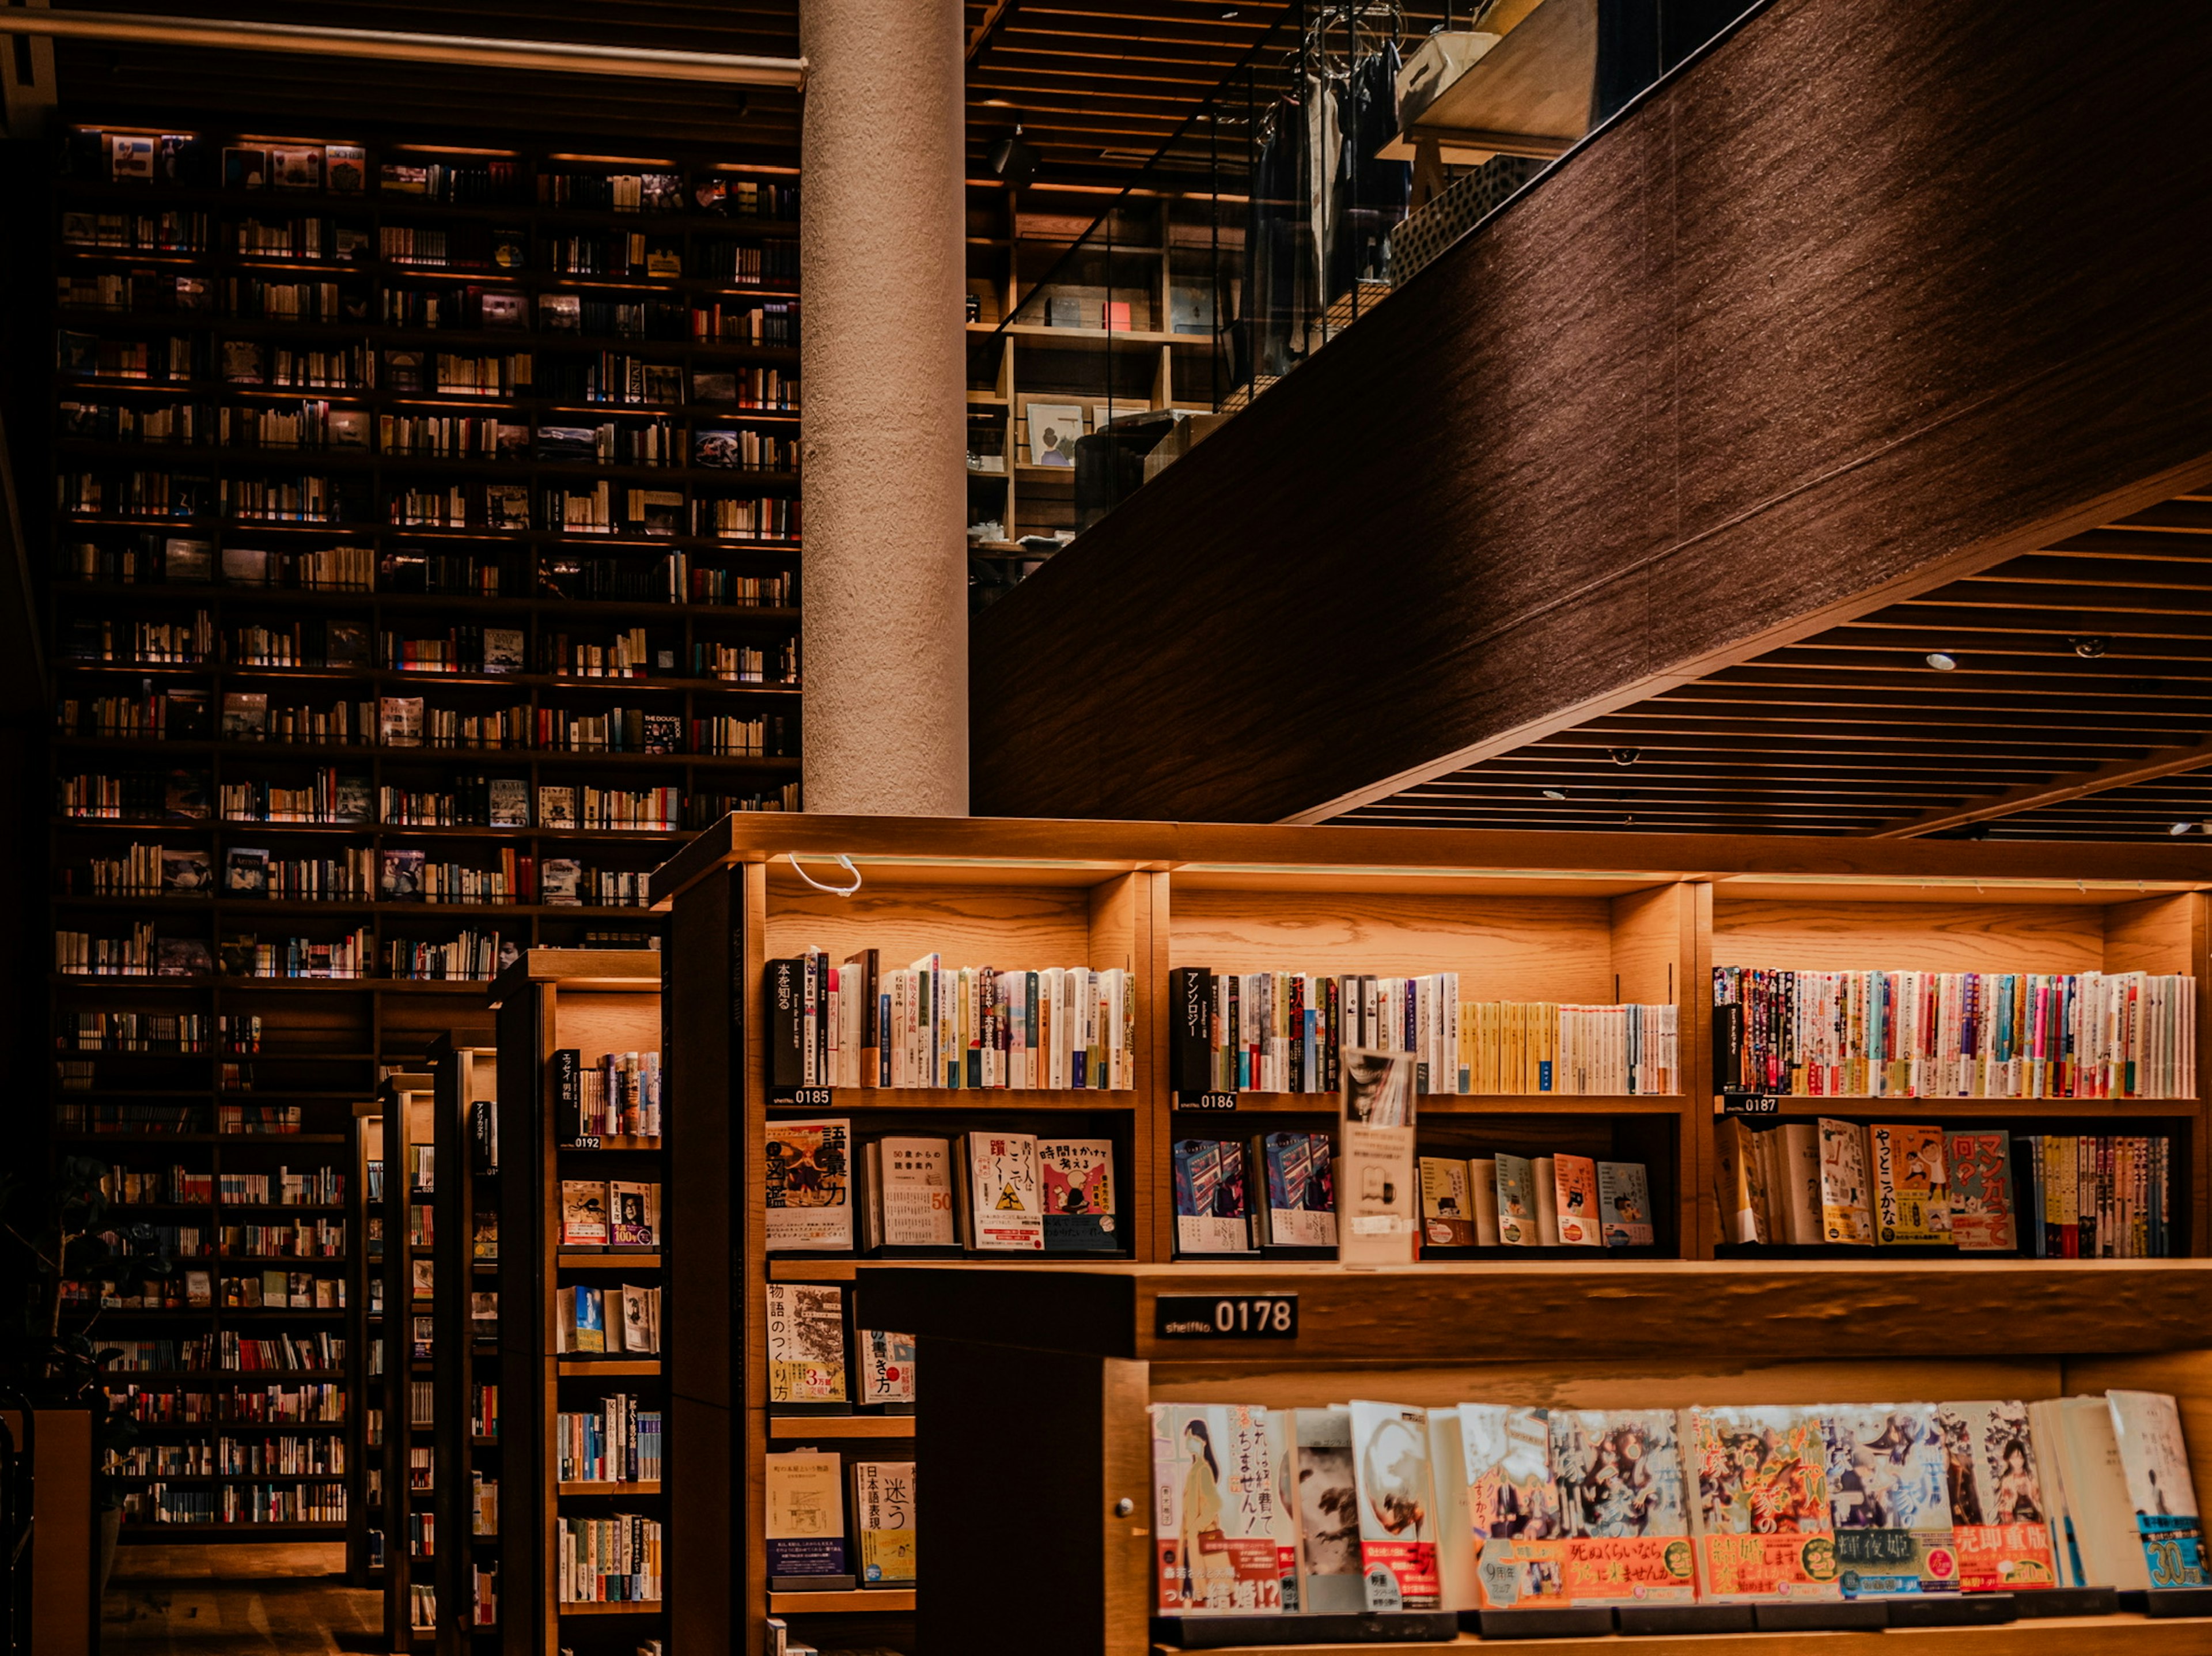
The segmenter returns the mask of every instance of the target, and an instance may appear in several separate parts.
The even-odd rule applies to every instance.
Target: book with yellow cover
[[[1877,1241],[1883,1245],[1951,1245],[1953,1242],[1945,1129],[1930,1123],[1875,1124],[1869,1129]]]

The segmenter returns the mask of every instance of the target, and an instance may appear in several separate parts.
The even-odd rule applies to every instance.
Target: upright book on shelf
[[[958,1151],[965,1170],[964,1243],[971,1251],[1041,1252],[1046,1249],[1042,1180],[1036,1136],[1029,1134],[976,1129],[958,1140]]]
[[[763,1167],[767,1219],[766,1246],[772,1251],[850,1251],[854,1242],[851,1196],[850,1122],[843,1117],[779,1121],[769,1123]]]
[[[1441,1606],[1429,1434],[1425,1409],[1355,1399],[1350,1404],[1362,1567],[1368,1610],[1431,1610]]]
[[[1818,1410],[1784,1406],[1741,1407],[1712,1406],[1682,1410],[1681,1438],[1687,1451],[1686,1473],[1698,1481],[1692,1517],[1701,1598],[1720,1601],[1833,1599],[1841,1597],[1826,1474],[1826,1448]]]
[[[1562,1596],[1572,1604],[1664,1604],[1689,1602],[1696,1590],[1677,1416],[1667,1409],[1574,1410],[1549,1410],[1551,1461],[1564,1536]]]
[[[1972,1400],[1942,1403],[1940,1408],[1960,1588],[1966,1592],[2033,1591],[2057,1585],[2049,1524],[2051,1513],[2027,1403],[2015,1400]]]
[[[1826,1447],[1828,1491],[1834,1532],[1838,1583],[1846,1598],[1878,1598],[1956,1592],[1960,1585],[1941,1418],[1933,1404],[1827,1405],[1820,1421]]]
[[[1151,1404],[1155,1573],[1154,1614],[1167,1616],[1279,1613],[1282,1607],[1273,1507],[1275,1485],[1262,1409],[1239,1404]]]

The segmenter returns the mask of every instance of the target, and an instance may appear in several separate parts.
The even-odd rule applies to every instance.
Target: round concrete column
[[[801,223],[804,496],[802,587],[804,806],[811,813],[965,815],[968,807],[964,285],[964,80],[960,0],[801,0],[801,47],[810,66],[805,100]]]

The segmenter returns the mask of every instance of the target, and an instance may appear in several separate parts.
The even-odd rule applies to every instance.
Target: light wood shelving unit
[[[769,1281],[845,1283],[866,1326],[892,1327],[924,1291],[994,1312],[1000,1337],[1074,1354],[1071,1385],[1097,1389],[1099,1355],[1085,1355],[1089,1312],[1070,1282],[1188,1281],[1364,1297],[1359,1328],[1380,1328],[1375,1275],[1263,1258],[1175,1262],[1170,1147],[1177,1135],[1237,1136],[1305,1117],[1333,1123],[1333,1098],[1243,1093],[1233,1114],[1184,1112],[1169,1092],[1163,1002],[1171,968],[1460,973],[1462,998],[1676,1003],[1683,1089],[1680,1095],[1436,1097],[1422,1100],[1422,1148],[1582,1150],[1649,1164],[1660,1234],[1655,1249],[1595,1257],[1501,1249],[1464,1263],[1423,1262],[1389,1280],[1449,1297],[1470,1332],[1447,1351],[1436,1304],[1401,1330],[1415,1367],[1437,1372],[1416,1402],[1456,1400],[1474,1373],[1565,1397],[1557,1341],[1601,1342],[1631,1379],[1734,1373],[1747,1336],[1832,1379],[1846,1349],[1804,1347],[1814,1296],[1942,1306],[1942,1314],[1871,1341],[1897,1359],[1863,1372],[1877,1391],[1935,1361],[1974,1369],[1972,1354],[2036,1354],[2039,1367],[1998,1367],[2015,1391],[2136,1379],[2189,1395],[2176,1352],[2203,1338],[2165,1324],[2148,1346],[2133,1333],[2198,1304],[2206,1268],[2194,1259],[2103,1262],[1856,1257],[1718,1259],[1709,1002],[1714,964],[1938,970],[2143,970],[2195,974],[2206,1049],[2208,871],[2173,848],[1441,831],[1118,823],[798,817],[725,819],[655,875],[654,900],[671,908],[670,1089],[685,1123],[712,1115],[731,1142],[690,1146],[673,1170],[677,1211],[702,1217],[719,1201],[735,1233],[697,1233],[706,1257],[740,1262],[738,1303],[690,1301],[671,1347],[673,1390],[709,1423],[671,1467],[678,1580],[696,1544],[673,1625],[732,1648],[753,1648],[770,1613],[811,1642],[916,1646],[913,1604],[893,1592],[769,1594],[756,1495],[769,1450],[847,1440],[860,1455],[900,1428],[769,1410],[760,1315]],[[769,1090],[763,965],[812,944],[837,959],[872,946],[888,968],[933,950],[949,965],[1128,966],[1139,975],[1137,1087],[1128,1093],[841,1089],[801,1111]],[[849,1117],[858,1143],[885,1129],[955,1133],[973,1123],[1091,1129],[1115,1139],[1129,1257],[1120,1265],[768,1256],[759,1169],[769,1123],[793,1113]],[[1791,1105],[1856,1119],[1984,1120],[2048,1132],[2072,1122],[2173,1136],[2179,1253],[2207,1252],[2202,1099],[2120,1101],[1815,1099]],[[943,1652],[1002,1620],[1036,1646],[1042,1623],[975,1616],[959,1584],[985,1551],[963,1550],[956,1471],[923,1470],[921,1649]],[[1879,1649],[2003,1653],[2212,1650],[2212,1632],[2120,1621],[2058,1636],[2055,1623],[1886,1635]],[[1143,1618],[1086,1622],[1103,1580],[1097,1513],[1080,1492],[1008,1508],[1070,1513],[1090,1534],[1087,1575],[1023,1568],[1074,1620],[1054,1649],[1141,1650]],[[937,1369],[934,1337],[921,1359],[921,1458],[928,1461],[932,1397],[986,1414],[1025,1385]],[[1309,1403],[1285,1378],[1305,1362],[1373,1363],[1380,1346],[1326,1349],[1306,1333],[1281,1364],[1210,1395]],[[1582,1309],[1591,1294],[1680,1312],[1664,1359]],[[800,880],[787,852],[811,869],[848,855],[863,883],[847,898]],[[1111,1542],[1114,1604],[1146,1591],[1143,1558]],[[1751,1641],[1750,1651],[1856,1649],[1849,1635]],[[2212,1451],[2212,1396],[2193,1422],[2200,1455]],[[1160,1373],[1114,1393],[1138,1412]],[[1782,1284],[1794,1318],[1742,1286]],[[1759,1387],[1730,1383],[1712,1400],[1759,1401]],[[2043,1307],[2024,1330],[2005,1332],[2023,1302]],[[717,1562],[734,1602],[702,1580]],[[949,1597],[933,1632],[932,1580]],[[2115,1331],[2094,1327],[2112,1298]]]

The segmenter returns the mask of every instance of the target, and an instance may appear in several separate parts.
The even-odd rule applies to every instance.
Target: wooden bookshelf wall
[[[447,1042],[434,1046],[430,1058],[435,1093],[435,1262],[439,1282],[433,1334],[434,1511],[437,1540],[434,1574],[439,1656],[457,1656],[495,1647],[499,1626],[474,1622],[477,1570],[497,1568],[501,1536],[474,1527],[473,1478],[497,1483],[499,1437],[473,1431],[478,1388],[498,1387],[501,1366],[495,1328],[488,1333],[475,1317],[475,1296],[497,1294],[498,1257],[487,1257],[476,1233],[477,1215],[499,1210],[499,1173],[475,1127],[477,1111],[497,1109],[496,1050]]]
[[[424,1266],[435,1273],[435,1162],[425,1184],[418,1151],[434,1148],[435,1097],[433,1075],[426,1072],[404,1072],[388,1077],[380,1089],[383,1177],[382,1185],[381,1317],[371,1318],[370,1338],[382,1341],[381,1384],[374,1389],[374,1405],[382,1415],[382,1450],[369,1461],[380,1471],[381,1499],[372,1509],[383,1533],[383,1627],[393,1649],[428,1646],[431,1632],[416,1625],[412,1608],[417,1588],[433,1583],[436,1550],[446,1540],[441,1525],[418,1539],[415,1526],[434,1515],[434,1462],[430,1489],[417,1488],[417,1456],[429,1456],[438,1421],[434,1401],[427,1416],[417,1406],[417,1388],[429,1385],[433,1367],[430,1354],[419,1351],[416,1335],[433,1321],[435,1295],[416,1292]],[[427,1231],[432,1241],[416,1241]]]
[[[48,845],[56,930],[116,940],[151,922],[154,953],[118,971],[54,975],[58,1148],[121,1160],[247,1172],[346,1160],[356,1104],[444,1032],[489,1034],[482,990],[497,954],[545,945],[637,947],[660,929],[636,899],[544,903],[542,883],[496,902],[394,901],[381,880],[387,850],[490,872],[507,853],[641,882],[682,831],[733,807],[796,808],[799,691],[781,665],[799,629],[795,583],[772,602],[667,601],[669,559],[733,580],[798,576],[799,534],[739,539],[718,533],[574,533],[546,517],[548,490],[671,491],[686,514],[710,497],[798,501],[796,469],[697,465],[696,434],[728,429],[794,445],[798,435],[794,167],[679,150],[637,160],[446,146],[422,131],[325,133],[367,148],[362,190],[235,188],[223,182],[224,132],[204,131],[176,166],[165,151],[150,178],[112,178],[105,127],[68,134],[52,199],[57,347],[49,566],[39,575],[62,718],[50,741],[55,779],[106,775],[126,785],[106,814],[73,814],[55,800]],[[231,895],[222,873],[233,849],[266,850],[273,860],[368,857],[368,886],[309,900]],[[234,976],[220,970],[225,938],[335,940],[360,932],[368,953],[357,979]],[[381,697],[412,697],[463,717],[520,708],[526,724],[504,747],[385,745],[374,712]],[[239,783],[300,787],[320,774],[357,780],[369,808],[348,820],[225,819],[222,788]],[[363,548],[373,575],[352,588],[240,584],[223,579],[225,550],[260,549],[271,560],[337,547]],[[524,635],[520,672],[386,664],[380,642],[490,627]],[[185,1053],[79,1050],[74,1018],[94,1011],[201,1016],[204,1046]],[[445,458],[386,444],[379,416],[501,421],[526,433],[518,453]],[[540,818],[543,788],[672,789],[678,806],[665,823],[565,827]],[[223,731],[226,696],[264,695],[270,708],[371,709],[341,740],[243,740]],[[538,740],[540,717],[599,718],[619,708],[678,719],[676,752],[600,751]],[[544,427],[659,423],[673,442],[665,465],[549,459],[538,441]],[[249,447],[220,423],[314,405],[368,417],[362,446]],[[682,209],[624,211],[539,200],[541,179],[677,173]],[[511,192],[490,202],[398,194],[381,187],[380,165],[513,167]],[[545,374],[579,372],[606,352],[675,372],[675,397],[595,401]],[[561,242],[636,234],[674,255],[680,275],[604,261],[596,275],[555,269]],[[435,386],[437,355],[531,358],[534,385],[484,396]],[[150,701],[172,691],[204,693],[204,721],[103,734],[94,700]],[[199,865],[192,889],[94,881],[90,868],[157,845]],[[586,677],[550,655],[559,640],[600,646],[635,627],[649,648],[640,677]],[[665,307],[637,332],[543,329],[546,298]],[[241,484],[323,479],[342,506],[280,518],[243,514]],[[396,977],[394,947],[453,944],[470,932],[483,940],[474,977]],[[737,316],[789,306],[784,343],[694,338],[692,308]],[[528,789],[522,826],[489,827],[455,781],[464,776],[513,779]],[[278,351],[360,353],[352,384],[276,384]],[[217,1105],[300,1107],[301,1133],[218,1132]],[[253,284],[322,284],[334,309],[296,317],[263,313]],[[315,666],[312,636],[333,622],[362,626],[371,648],[361,665]],[[183,354],[174,379],[68,370],[143,344],[158,373],[171,338]],[[418,824],[380,819],[382,788],[457,795],[443,819]],[[702,751],[695,720],[767,721],[758,752]],[[466,502],[460,524],[402,523],[406,491],[458,489]],[[320,248],[246,251],[240,228],[321,221]],[[265,666],[239,630],[304,628],[301,665]],[[701,671],[694,651],[721,644],[760,650],[759,683]],[[696,201],[703,184],[768,189],[768,212],[731,216]],[[149,441],[109,424],[191,409],[198,441]],[[204,615],[210,649],[141,649],[134,627],[192,625]],[[398,229],[451,234],[451,264],[401,258],[382,238]],[[487,489],[511,484],[527,491],[528,527],[494,528],[483,517]],[[432,290],[460,299],[437,328],[385,320]],[[205,546],[204,578],[166,581],[171,540]],[[756,405],[699,397],[698,374],[732,374]],[[522,326],[479,327],[483,295],[519,299]],[[422,354],[423,389],[391,384],[392,353]],[[138,237],[134,220],[183,214],[185,235]],[[134,473],[169,491],[167,510],[115,487]],[[493,265],[486,229],[513,230],[520,263]],[[232,373],[226,346],[260,350],[259,384]],[[70,478],[102,478],[101,510],[82,509]],[[268,1537],[264,1525],[195,1531],[207,1539]],[[737,277],[725,250],[759,253],[759,271]],[[103,1105],[167,1117],[95,1123]],[[219,1020],[260,1020],[258,1049]],[[360,230],[366,246],[341,258],[336,229]],[[167,777],[181,770],[191,782],[172,812]],[[774,373],[776,392],[753,397],[749,375]],[[415,575],[415,555],[445,565]]]
[[[796,818],[730,819],[698,838],[656,876],[654,897],[672,908],[672,1088],[693,1118],[720,1105],[741,1141],[676,1165],[682,1211],[727,1202],[744,1293],[734,1307],[690,1301],[671,1384],[725,1402],[730,1458],[676,1497],[674,1519],[688,1535],[720,1535],[740,1592],[727,1641],[748,1648],[766,1614],[785,1615],[810,1642],[913,1644],[914,1597],[899,1592],[770,1595],[757,1511],[732,1507],[732,1492],[759,1489],[764,1453],[803,1444],[888,1454],[902,1423],[772,1414],[767,1403],[763,1304],[769,1281],[845,1283],[868,1326],[898,1326],[869,1308],[894,1277],[929,1265],[855,1255],[769,1256],[759,1169],[769,1123],[795,1114],[849,1117],[857,1143],[884,1131],[1089,1129],[1115,1140],[1129,1263],[1164,1267],[1174,1262],[1171,1144],[1180,1135],[1238,1137],[1288,1124],[1334,1125],[1337,1106],[1328,1096],[1240,1093],[1233,1113],[1184,1110],[1169,1092],[1164,1001],[1171,969],[1460,973],[1462,999],[1673,1002],[1679,1009],[1682,1092],[1673,1095],[1428,1095],[1420,1103],[1423,1151],[1573,1150],[1647,1162],[1658,1213],[1658,1246],[1617,1254],[1497,1249],[1467,1264],[1414,1266],[1506,1283],[1516,1272],[1564,1274],[1583,1295],[1674,1262],[1718,1262],[1710,1001],[1714,964],[1902,970],[2145,970],[2196,977],[2200,1050],[2208,1035],[2207,877],[2199,861],[2163,847],[2002,847],[1934,842],[1832,843],[1697,837],[1561,836],[1027,821]],[[803,1108],[769,1092],[763,966],[811,945],[836,959],[872,947],[887,969],[935,951],[948,965],[1130,967],[1139,982],[1137,1085],[1130,1093],[842,1089]],[[1786,1109],[1855,1118],[1984,1122],[2033,1131],[2136,1129],[2172,1135],[2183,1253],[2208,1251],[2202,1094],[2149,1100],[1826,1099],[1784,1101]],[[1983,1270],[1981,1260],[1895,1260],[1841,1250],[1797,1265],[1810,1292],[1832,1280],[1842,1293],[1894,1271]],[[785,853],[846,880],[830,858],[850,855],[862,885],[846,898],[802,880]],[[1283,1262],[1259,1257],[1176,1266],[1218,1280],[1264,1282]],[[993,1258],[937,1269],[1051,1277],[1054,1263]],[[2080,1269],[2080,1261],[1999,1261],[2027,1279]],[[2001,1309],[1967,1294],[1957,1304],[1964,1336]],[[2137,1261],[2142,1287],[2189,1261]]]

